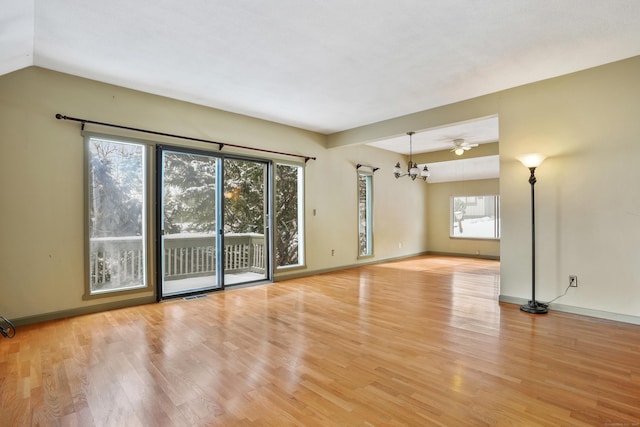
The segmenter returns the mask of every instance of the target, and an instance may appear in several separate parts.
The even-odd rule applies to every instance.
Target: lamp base
[[[529,301],[528,304],[527,304],[520,306],[520,310],[523,311],[534,314],[544,314],[548,312],[547,307],[546,305],[539,303],[536,301]]]

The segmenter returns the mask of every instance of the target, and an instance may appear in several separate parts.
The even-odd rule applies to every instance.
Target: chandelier
[[[406,133],[410,138],[410,147],[409,160],[407,169],[407,173],[403,173],[399,162],[397,162],[394,168],[394,176],[397,178],[408,176],[414,181],[419,175],[425,182],[430,175],[430,172],[425,164],[424,168],[420,171],[418,167],[417,163],[412,161],[412,137],[416,132],[411,131]]]

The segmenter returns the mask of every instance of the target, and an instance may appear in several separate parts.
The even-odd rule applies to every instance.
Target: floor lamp
[[[545,157],[543,154],[534,153],[517,157],[522,163],[526,167],[530,170],[530,174],[529,181],[531,189],[531,223],[532,239],[531,237],[532,250],[531,254],[532,258],[532,272],[531,276],[532,280],[532,298],[528,303],[521,306],[519,310],[534,314],[542,314],[547,313],[547,305],[536,302],[535,293],[536,284],[535,277],[535,207],[534,186],[536,182],[535,169],[544,161]]]

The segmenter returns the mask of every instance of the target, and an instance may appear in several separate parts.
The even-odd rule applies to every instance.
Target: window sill
[[[494,241],[500,241],[500,238],[479,237],[454,236],[449,236],[450,239],[463,240],[475,240]]]

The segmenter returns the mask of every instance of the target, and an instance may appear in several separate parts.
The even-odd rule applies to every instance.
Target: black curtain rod
[[[359,170],[360,167],[367,167],[371,169],[374,173],[381,168],[377,167],[376,167],[369,165],[359,164],[359,162],[356,166],[356,170]]]
[[[85,124],[91,124],[110,127],[151,134],[169,137],[218,145],[218,149],[221,150],[225,146],[275,154],[301,158],[304,159],[305,163],[309,160],[316,160],[316,157],[307,156],[296,154],[276,151],[252,147],[245,146],[226,143],[191,137],[155,131],[119,125],[89,120],[66,116],[59,113],[55,115],[56,119],[63,120],[67,120],[79,122],[82,124],[83,131]]]

